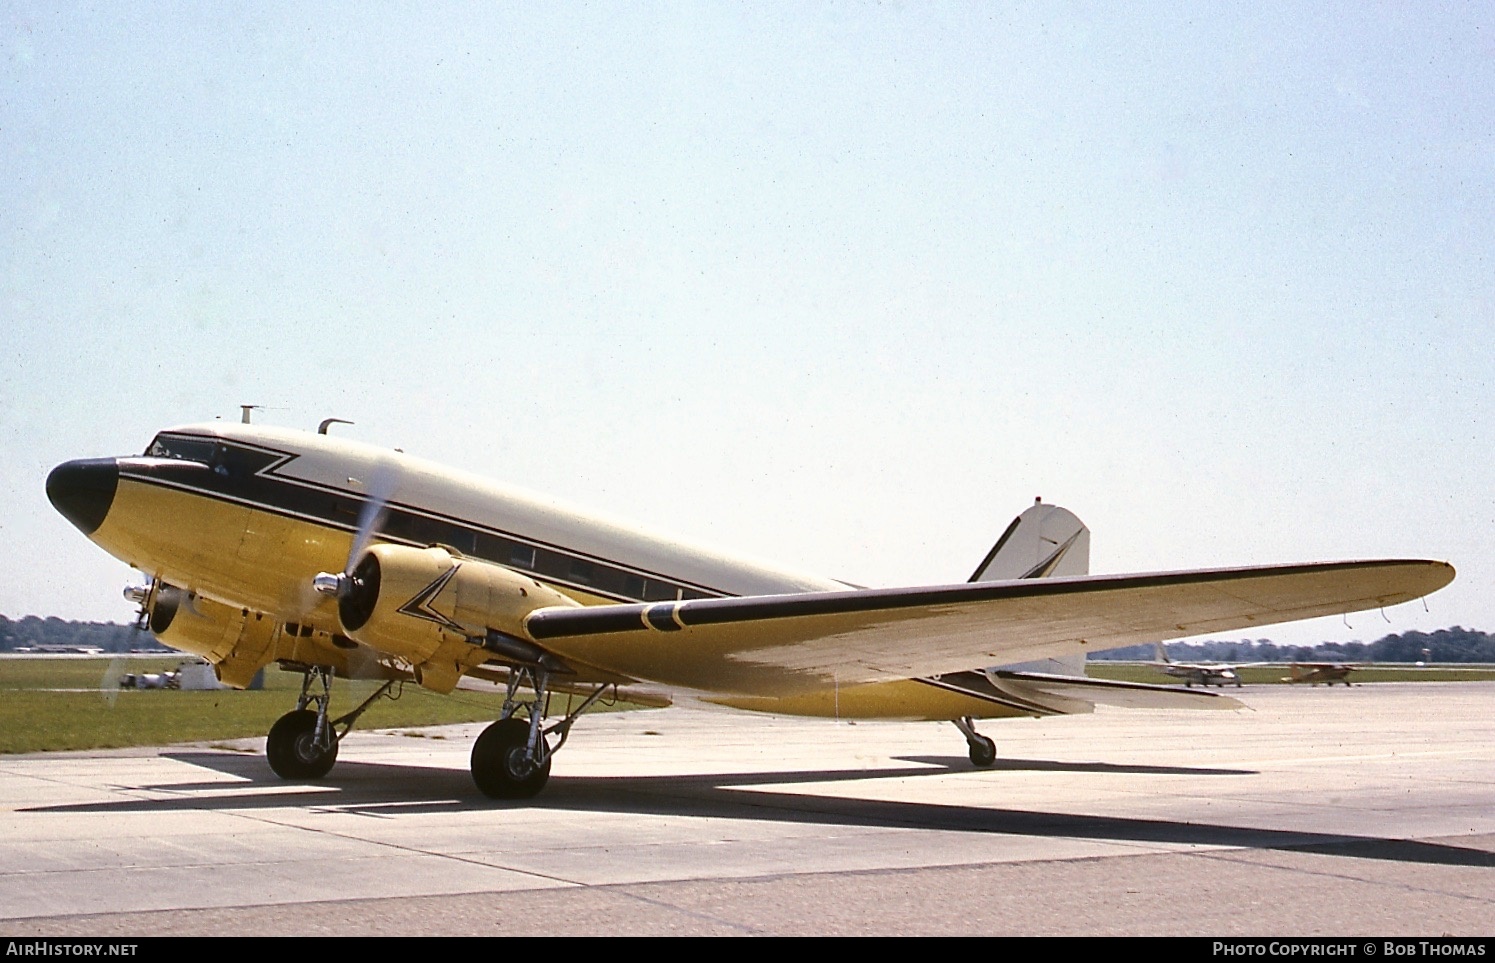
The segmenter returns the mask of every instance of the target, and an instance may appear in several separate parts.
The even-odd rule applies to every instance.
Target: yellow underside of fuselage
[[[974,718],[999,718],[1037,715],[1032,712],[956,692],[913,679],[900,681],[869,683],[780,697],[709,695],[704,701],[739,709],[789,715],[849,719],[893,719],[911,721],[944,721],[966,716]]]
[[[287,621],[311,625],[330,632],[337,632],[335,605],[312,592],[310,578],[320,571],[341,571],[353,537],[348,533],[295,518],[287,518],[228,502],[126,478],[121,478],[108,516],[91,537],[103,548],[147,574],[228,605],[251,609]]]
[[[343,570],[353,539],[352,533],[302,518],[285,516],[122,476],[107,518],[90,537],[107,551],[150,576],[188,590],[234,613],[236,618],[225,617],[222,630],[197,636],[180,630],[169,634],[175,643],[219,663],[227,681],[247,680],[259,666],[276,660],[329,665],[346,675],[377,675],[381,670],[377,652],[334,645],[331,638],[341,632],[335,602],[311,590],[312,579],[318,572]],[[1031,714],[1018,709],[912,680],[834,687],[782,697],[703,693],[707,701],[752,711],[838,718],[944,720],[965,716],[988,718]],[[486,655],[472,646],[454,647],[447,661],[459,675],[479,663]],[[616,601],[544,579],[540,580],[587,606]],[[611,674],[591,673],[582,665],[573,681],[618,681]],[[445,692],[455,677],[422,682]],[[262,622],[276,627],[267,641],[263,636]],[[287,623],[305,627],[298,634],[283,630]]]

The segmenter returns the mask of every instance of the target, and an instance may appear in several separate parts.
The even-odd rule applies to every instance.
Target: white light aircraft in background
[[[1229,683],[1241,688],[1242,683],[1238,671],[1241,665],[1218,663],[1181,663],[1172,661],[1168,656],[1164,644],[1160,642],[1155,645],[1158,659],[1154,664],[1168,675],[1183,680],[1186,687],[1215,685],[1222,688]]]
[[[1448,585],[1455,572],[1444,562],[1413,560],[1339,562],[1130,575],[1088,575],[1089,530],[1065,509],[1037,503],[1013,521],[966,583],[871,590],[693,546],[391,451],[326,435],[328,420],[317,433],[214,422],[162,431],[141,455],[69,461],[47,478],[48,498],[65,517],[102,548],[144,573],[149,584],[132,592],[155,635],[168,646],[206,657],[224,683],[241,688],[270,662],[304,673],[302,696],[268,733],[267,761],[284,779],[320,778],[332,769],[341,740],[373,698],[342,718],[328,718],[333,677],[376,677],[449,693],[465,675],[507,686],[502,716],[476,739],[470,760],[474,781],[491,798],[528,798],[544,787],[555,755],[583,711],[609,691],[657,705],[680,693],[739,709],[827,717],[950,721],[965,735],[973,763],[991,765],[996,746],[974,728],[973,719],[1089,712],[1098,703],[1135,707],[1231,707],[1239,704],[1212,693],[1085,678],[1087,652],[1393,605]],[[556,692],[578,697],[562,719],[548,716]]]

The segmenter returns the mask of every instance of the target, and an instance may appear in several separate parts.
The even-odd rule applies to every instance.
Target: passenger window
[[[675,600],[679,595],[679,590],[675,585],[656,579],[648,579],[641,597],[645,601],[651,602]]]

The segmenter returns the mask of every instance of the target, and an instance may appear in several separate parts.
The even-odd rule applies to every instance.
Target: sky
[[[1424,603],[1250,632],[1288,644],[1345,641],[1457,625],[1495,632],[1495,8],[1468,3],[1265,3],[1218,9],[1185,3],[40,4],[11,0],[0,13],[0,615],[128,621],[130,571],[84,539],[44,499],[46,472],[68,458],[139,453],[159,428],[256,411],[256,421],[306,429],[333,415],[357,422],[341,431],[723,548],[863,585],[962,582],[1013,516],[1041,495],[1088,522],[1095,573],[1387,557],[1448,559],[1459,578]]]

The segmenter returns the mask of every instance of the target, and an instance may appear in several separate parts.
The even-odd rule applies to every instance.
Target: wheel
[[[471,756],[471,771],[474,782],[483,794],[493,799],[528,799],[539,793],[548,780],[551,764],[550,758],[537,768],[528,758],[529,722],[515,718],[494,722],[482,732],[474,744]]]
[[[318,713],[308,710],[297,710],[282,716],[272,727],[268,735],[266,755],[272,770],[283,779],[300,780],[321,779],[333,768],[338,754],[338,742],[334,733],[329,733],[331,741],[328,747],[318,747],[313,742]]]
[[[978,735],[975,740],[968,740],[970,761],[976,766],[983,768],[989,767],[994,764],[997,755],[994,741],[988,737]]]

